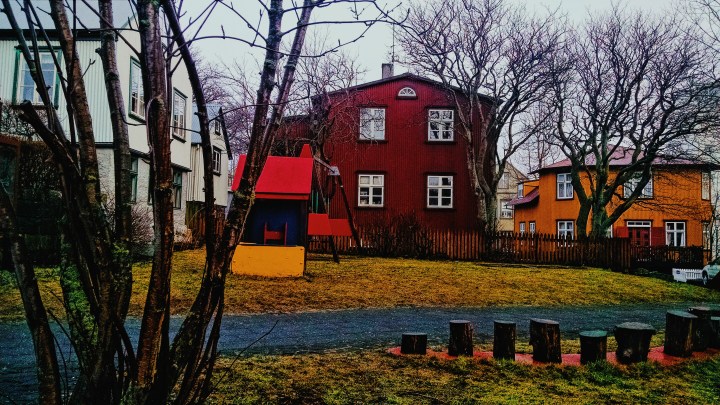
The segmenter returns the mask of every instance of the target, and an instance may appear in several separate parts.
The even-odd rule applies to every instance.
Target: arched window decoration
[[[405,87],[399,90],[397,97],[400,98],[413,98],[417,97],[415,90],[410,87]]]

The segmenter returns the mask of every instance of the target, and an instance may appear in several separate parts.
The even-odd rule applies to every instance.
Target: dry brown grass
[[[288,312],[355,308],[411,306],[469,307],[543,305],[586,305],[699,301],[720,303],[720,293],[696,286],[668,282],[651,278],[634,276],[597,269],[505,265],[465,262],[343,257],[340,264],[335,264],[324,255],[308,260],[306,276],[301,278],[277,279],[229,275],[226,296],[226,313]],[[174,314],[181,314],[187,310],[195,297],[203,272],[204,250],[194,250],[175,253],[171,295]],[[148,285],[151,263],[140,263],[135,266],[131,314],[140,315]],[[38,280],[47,305],[56,314],[63,314],[59,301],[52,295],[60,293],[56,271],[42,268],[38,273]],[[2,287],[0,291],[0,319],[22,319],[22,308],[16,287]]]

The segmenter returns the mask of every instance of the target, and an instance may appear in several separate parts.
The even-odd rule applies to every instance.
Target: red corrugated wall
[[[423,224],[436,229],[475,229],[477,224],[475,198],[472,190],[466,163],[465,142],[458,131],[456,114],[455,142],[429,143],[427,117],[429,108],[456,108],[443,89],[426,82],[405,78],[381,83],[358,90],[350,95],[343,94],[336,97],[338,106],[334,111],[334,123],[330,140],[323,148],[332,165],[339,167],[356,224],[362,226],[378,221],[387,221],[397,214],[413,212]],[[450,174],[454,175],[453,200],[454,207],[450,209],[426,209],[426,184],[428,174]],[[361,173],[379,173],[385,175],[385,199],[383,208],[372,208],[358,207],[357,194],[357,176]],[[359,141],[359,107],[386,107],[386,118],[385,141],[377,142]],[[339,190],[331,201],[330,214],[333,218],[346,218],[345,210]],[[398,91],[407,85],[417,92],[417,99],[397,99]]]

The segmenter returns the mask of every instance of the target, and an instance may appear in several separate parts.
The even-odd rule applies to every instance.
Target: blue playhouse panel
[[[304,245],[304,241],[303,236],[306,230],[306,226],[304,218],[307,214],[303,212],[303,205],[308,203],[306,201],[290,200],[273,200],[257,199],[252,207],[244,241],[252,243],[262,244],[263,240],[265,223],[268,223],[268,229],[274,231],[278,231],[282,230],[287,222],[287,245],[290,246]]]

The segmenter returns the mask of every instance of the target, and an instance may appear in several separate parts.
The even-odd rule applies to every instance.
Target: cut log
[[[494,332],[493,355],[494,359],[502,359],[515,360],[516,329],[516,322],[502,321],[496,320],[494,323]]]
[[[592,330],[590,331],[584,331],[580,333],[580,339],[581,355],[580,360],[581,364],[585,364],[597,361],[606,361],[607,353],[607,332],[600,330]]]
[[[690,307],[688,311],[689,312],[698,318],[696,322],[692,345],[693,345],[692,351],[705,351],[709,347],[711,334],[711,320],[712,310],[710,307],[702,306]]]
[[[448,354],[451,356],[473,356],[473,327],[470,321],[464,320],[452,320],[449,322],[450,332],[450,336],[448,350]]]
[[[412,332],[402,333],[401,348],[401,354],[418,354],[425,355],[427,348],[427,334],[423,333]]]
[[[693,347],[694,334],[698,317],[687,312],[683,311],[667,311],[666,316],[666,331],[664,345],[664,351],[667,355],[682,357],[689,357],[692,355]]]
[[[720,317],[712,316],[710,323],[711,327],[711,331],[710,342],[709,347],[714,348],[720,348]]]
[[[562,363],[561,354],[560,331],[559,322],[545,319],[531,319],[530,324],[530,343],[533,347],[533,360],[540,362]]]
[[[616,357],[619,363],[628,364],[646,361],[650,346],[650,340],[656,331],[652,326],[644,323],[634,322],[626,322],[616,326],[614,333],[617,343]]]

